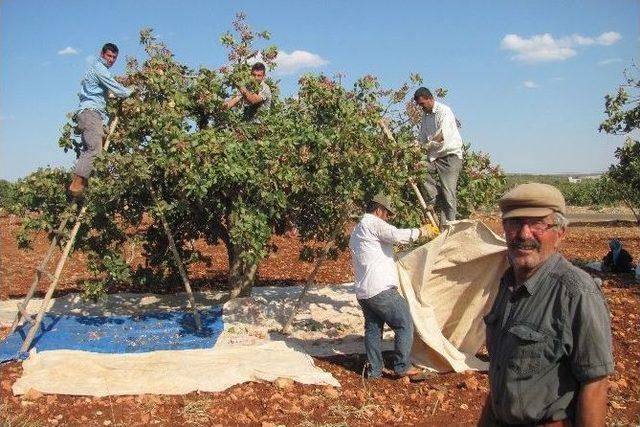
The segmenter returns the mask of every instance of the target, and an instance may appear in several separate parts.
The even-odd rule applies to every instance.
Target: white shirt
[[[429,162],[453,153],[462,160],[462,139],[459,133],[455,117],[451,109],[447,106],[439,102],[435,101],[432,113],[424,113],[422,119],[418,139],[422,143],[427,144]],[[431,141],[437,134],[441,134],[444,142],[440,143]]]
[[[373,214],[366,213],[351,234],[349,244],[355,276],[355,291],[357,300],[370,298],[385,290],[398,286],[399,280],[393,250],[393,243],[408,243],[419,238],[420,234],[420,229],[398,229]]]

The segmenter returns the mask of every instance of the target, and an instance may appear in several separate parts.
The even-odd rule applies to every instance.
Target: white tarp
[[[467,220],[452,223],[433,241],[399,257],[398,266],[402,291],[408,302],[415,326],[415,335],[412,358],[415,364],[440,372],[472,370],[487,370],[487,364],[474,356],[486,340],[483,317],[490,309],[497,293],[500,278],[508,266],[505,241],[480,222]]]
[[[158,351],[134,354],[108,354],[69,350],[46,351],[32,354],[23,364],[23,374],[13,386],[13,394],[24,394],[31,388],[46,393],[97,396],[143,394],[185,394],[196,390],[212,392],[221,391],[239,383],[262,380],[273,381],[279,377],[288,378],[300,383],[339,386],[338,381],[330,374],[316,367],[310,356],[291,349],[281,342],[270,341],[259,345],[190,350]]]

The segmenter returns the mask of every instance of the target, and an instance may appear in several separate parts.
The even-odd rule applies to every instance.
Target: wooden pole
[[[48,308],[49,303],[60,280],[61,273],[75,242],[76,237],[87,209],[87,206],[83,206],[77,216],[74,225],[69,234],[69,236],[57,265],[50,284],[35,320],[29,331],[25,340],[20,348],[20,352],[27,352],[36,334],[40,327],[43,318]],[[119,118],[115,116],[110,125],[103,149],[106,151],[109,146],[111,137],[115,131]],[[22,307],[26,308],[26,304]]]
[[[159,210],[159,216],[165,233],[169,242],[173,257],[184,285],[188,297],[189,303],[193,311],[195,323],[199,333],[202,329],[201,319],[196,304],[189,279],[178,251],[173,237],[164,213]],[[150,191],[156,205],[159,206],[159,200],[153,188],[149,185]]]
[[[335,243],[339,233],[343,230],[344,223],[341,221],[332,232],[330,237],[317,259],[314,268],[308,276],[305,285],[300,294],[290,314],[281,331],[282,333],[286,335],[290,334],[292,323],[299,310],[303,300],[311,286],[315,283],[315,277],[321,266],[326,259],[329,252]]]

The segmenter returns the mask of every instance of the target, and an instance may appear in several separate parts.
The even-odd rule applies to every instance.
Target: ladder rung
[[[24,319],[33,325],[34,324],[34,320],[33,316],[28,313],[23,305],[19,303],[17,303],[17,307],[19,311],[22,315]]]
[[[54,275],[53,275],[49,272],[43,269],[39,268],[38,267],[37,271],[39,275],[43,275],[43,274],[52,281],[56,280],[55,279]]]

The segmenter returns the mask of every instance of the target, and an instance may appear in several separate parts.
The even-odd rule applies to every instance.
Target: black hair
[[[119,52],[119,50],[117,46],[113,43],[107,43],[105,44],[104,44],[101,50],[101,54],[103,54],[108,51],[112,51],[114,53],[118,54]]]
[[[434,98],[430,90],[424,87],[420,87],[415,91],[414,96],[414,100],[418,100],[419,98],[424,97],[430,99]]]
[[[261,62],[256,62],[258,63],[253,64],[251,68],[251,71],[261,71],[266,73],[266,69],[265,65]]]
[[[366,209],[366,213],[372,213],[376,211],[376,210],[380,208],[386,210],[386,208],[380,204],[374,201],[371,201],[367,204]]]

